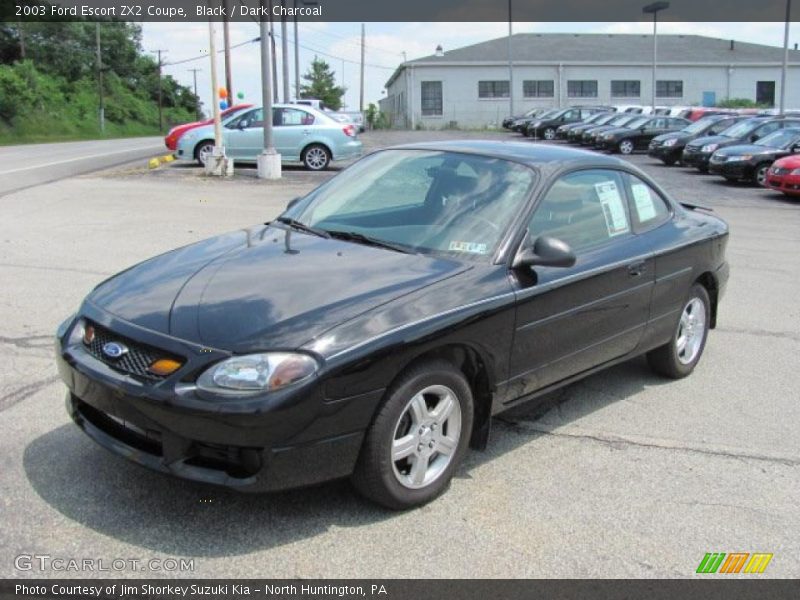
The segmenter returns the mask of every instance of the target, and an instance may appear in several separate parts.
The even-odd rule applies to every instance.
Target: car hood
[[[659,135],[654,138],[653,141],[658,142],[664,142],[671,139],[677,139],[682,141],[691,137],[691,135],[678,131],[671,132]]]
[[[698,148],[710,144],[717,144],[721,146],[735,144],[738,140],[726,136],[718,135],[713,136],[705,136],[694,139],[690,145]]]
[[[783,150],[779,148],[775,148],[761,145],[745,144],[739,144],[735,145],[729,145],[723,149],[717,150],[717,153],[722,156],[732,156],[745,154],[750,155],[773,155],[782,152]]]
[[[608,131],[617,128],[617,126],[603,125],[601,126],[591,127],[586,130],[586,133],[591,133],[591,134]]]
[[[261,226],[209,239],[162,255],[139,264],[100,284],[89,296],[88,301],[111,314],[142,327],[203,345],[234,352],[268,348],[295,348],[312,338],[359,315],[427,286],[471,269],[468,264],[424,255],[411,255],[380,248],[293,232],[274,226]]]

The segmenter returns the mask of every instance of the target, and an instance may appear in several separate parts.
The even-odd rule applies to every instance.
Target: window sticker
[[[451,241],[449,245],[449,251],[466,252],[476,254],[488,254],[488,249],[487,244],[483,243],[456,241]]]
[[[595,184],[595,189],[602,207],[606,222],[609,237],[613,237],[630,231],[628,220],[625,211],[624,202],[616,183],[613,181],[606,181]]]
[[[631,187],[639,222],[644,223],[657,217],[656,209],[649,189],[644,183],[632,182]]]

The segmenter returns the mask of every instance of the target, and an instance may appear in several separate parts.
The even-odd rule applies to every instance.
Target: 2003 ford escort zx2
[[[396,147],[370,154],[291,205],[276,221],[192,244],[143,262],[99,284],[58,331],[57,362],[68,391],[67,407],[76,424],[99,445],[145,466],[181,477],[243,490],[276,490],[350,476],[361,494],[398,510],[427,502],[445,490],[469,446],[480,448],[487,443],[492,415],[610,365],[645,353],[656,372],[676,379],[690,374],[700,359],[728,277],[726,223],[696,205],[678,203],[633,165],[609,156],[528,144],[467,141]]]

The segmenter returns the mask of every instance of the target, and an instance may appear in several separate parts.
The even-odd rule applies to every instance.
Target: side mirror
[[[537,238],[534,243],[532,248],[526,245],[520,248],[513,262],[512,267],[515,268],[528,267],[537,265],[557,267],[570,267],[574,265],[576,261],[576,257],[569,245],[561,240],[543,235]]]
[[[296,197],[292,199],[287,203],[286,210],[290,209],[298,203],[301,199],[300,197]]]

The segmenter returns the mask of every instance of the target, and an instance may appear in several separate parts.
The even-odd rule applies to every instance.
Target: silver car
[[[362,144],[358,137],[357,127],[351,123],[341,123],[322,112],[307,106],[277,104],[273,108],[273,137],[274,145],[283,162],[302,162],[307,169],[316,171],[326,169],[332,161],[345,160],[359,157],[362,153]],[[238,162],[256,162],[257,157],[263,150],[263,109],[254,107],[223,122],[223,140],[227,155]],[[183,160],[195,160],[202,165],[210,157],[214,147],[214,131],[213,124],[191,130],[180,138],[177,146],[176,157]]]

